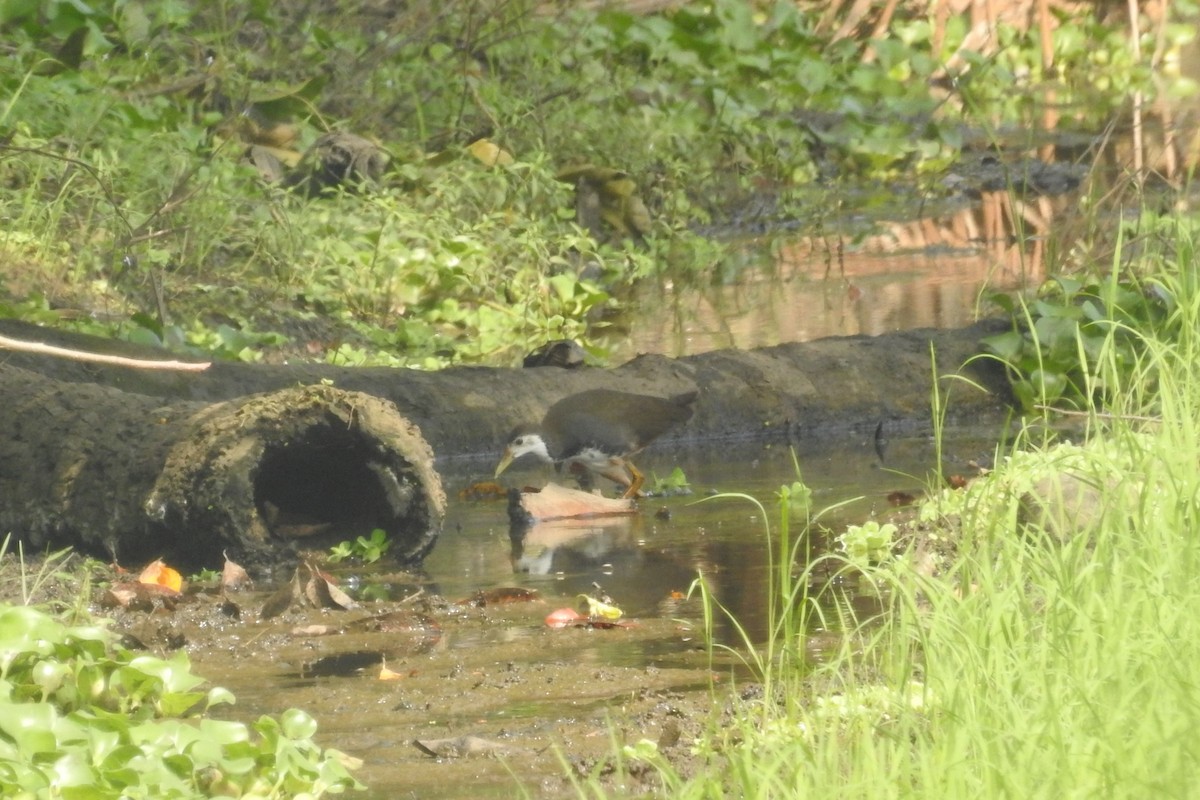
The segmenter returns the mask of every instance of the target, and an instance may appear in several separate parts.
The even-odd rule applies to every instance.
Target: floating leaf
[[[540,599],[540,593],[536,590],[519,587],[500,587],[487,590],[478,590],[460,603],[463,605],[484,606],[520,602],[528,602]]]
[[[379,680],[384,680],[388,681],[393,680],[399,680],[405,677],[403,674],[389,669],[386,664],[386,659],[384,659],[381,665],[379,676]]]
[[[575,625],[586,624],[588,618],[574,609],[565,607],[557,609],[549,614],[545,619],[545,623],[548,627],[555,628],[563,628]]]
[[[586,604],[589,618],[596,618],[610,620],[616,620],[621,618],[624,612],[616,606],[585,594],[580,594],[579,598],[582,604]]]

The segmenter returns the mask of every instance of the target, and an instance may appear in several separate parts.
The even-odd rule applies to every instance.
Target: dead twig
[[[78,361],[100,363],[144,369],[187,371],[202,371],[211,367],[211,362],[185,362],[170,360],[148,360],[82,351],[59,347],[39,342],[31,342],[0,336],[0,348],[4,348],[12,351],[54,356]]]

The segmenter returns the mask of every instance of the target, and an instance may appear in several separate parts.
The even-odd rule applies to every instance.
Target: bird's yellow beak
[[[511,447],[505,448],[505,450],[500,461],[495,470],[494,477],[498,478],[513,461],[513,455]]]

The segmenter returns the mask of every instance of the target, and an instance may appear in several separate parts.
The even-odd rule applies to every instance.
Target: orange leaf
[[[139,583],[161,586],[177,592],[182,592],[182,577],[179,572],[165,565],[163,560],[159,559],[144,567],[138,578]]]

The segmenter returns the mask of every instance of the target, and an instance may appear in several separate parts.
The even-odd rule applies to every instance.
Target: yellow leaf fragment
[[[586,604],[589,617],[611,620],[615,620],[620,619],[623,615],[623,611],[616,606],[602,601],[587,595],[582,594],[578,596],[582,602]]]
[[[467,150],[478,160],[486,166],[504,166],[511,165],[515,160],[512,154],[485,138],[476,140],[467,146]]]

